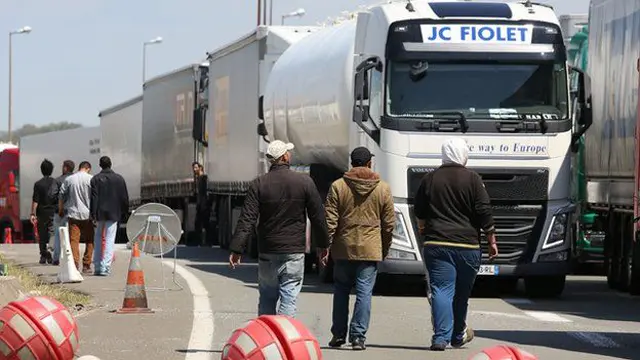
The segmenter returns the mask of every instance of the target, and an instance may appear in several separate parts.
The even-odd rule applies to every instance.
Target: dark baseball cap
[[[351,158],[351,162],[352,166],[356,167],[361,166],[365,166],[371,159],[374,155],[365,147],[357,147],[352,151],[350,156]]]

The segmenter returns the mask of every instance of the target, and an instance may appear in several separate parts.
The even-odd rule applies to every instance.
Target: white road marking
[[[537,311],[524,311],[524,313],[533,318],[537,320],[545,322],[568,323],[572,322],[572,321],[557,314],[551,312]]]
[[[595,347],[600,348],[620,348],[621,346],[616,342],[612,339],[602,334],[594,332],[567,332],[568,335],[580,341],[588,343]]]
[[[212,347],[214,335],[214,315],[211,308],[209,294],[202,282],[186,268],[176,264],[175,267],[176,273],[185,280],[193,297],[193,322],[192,329],[185,360],[212,360],[213,356]],[[164,260],[163,264],[172,268],[175,263],[171,260]]]
[[[473,315],[486,316],[491,316],[504,317],[516,319],[531,320],[535,320],[530,317],[526,315],[521,314],[507,313],[503,312],[485,311],[473,311],[469,312]]]

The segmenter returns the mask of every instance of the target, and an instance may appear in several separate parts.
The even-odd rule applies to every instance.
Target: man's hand
[[[64,217],[64,211],[61,207],[58,212],[59,217],[62,218]]]
[[[497,257],[499,253],[496,239],[495,234],[496,233],[492,233],[492,234],[488,236],[489,250],[489,260],[492,260]]]
[[[237,265],[239,265],[241,261],[241,254],[231,253],[229,257],[229,264],[232,269],[235,269]]]
[[[37,220],[36,216],[33,214],[31,214],[30,217],[30,221],[33,226],[36,226]]]
[[[317,249],[318,257],[318,261],[322,266],[326,266],[328,264],[329,256],[330,253],[329,248],[326,248],[322,249]]]

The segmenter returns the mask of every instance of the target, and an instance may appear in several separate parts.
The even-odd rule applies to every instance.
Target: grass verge
[[[50,284],[40,279],[37,275],[7,259],[0,254],[0,263],[7,264],[7,275],[16,277],[27,294],[50,297],[58,301],[69,308],[75,308],[79,305],[86,307],[91,302],[91,297],[84,293],[70,289],[61,284]]]

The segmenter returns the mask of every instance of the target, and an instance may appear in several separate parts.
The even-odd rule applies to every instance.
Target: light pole
[[[301,8],[287,14],[282,15],[281,24],[283,26],[286,18],[295,17],[303,17],[306,13],[305,9]]]
[[[27,34],[32,31],[31,27],[26,26],[16,30],[9,32],[9,45],[8,54],[9,58],[8,63],[8,140],[10,144],[12,141],[12,39],[13,35],[23,34]]]
[[[149,45],[157,44],[162,43],[163,40],[162,37],[157,37],[153,39],[143,43],[143,48],[142,69],[142,82],[143,86],[146,80],[146,47]]]

